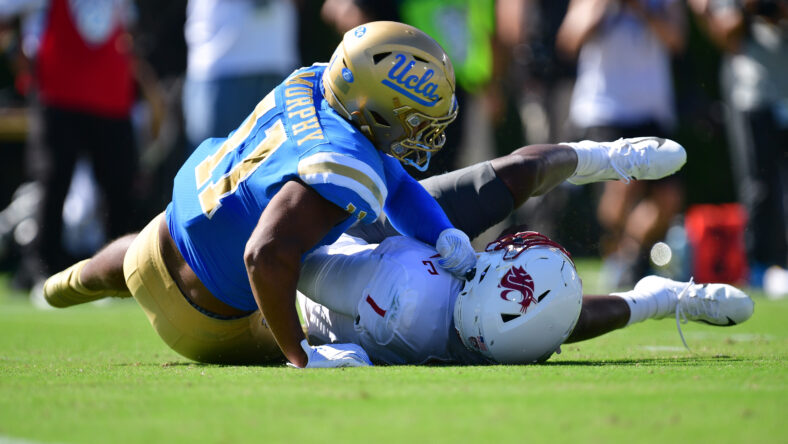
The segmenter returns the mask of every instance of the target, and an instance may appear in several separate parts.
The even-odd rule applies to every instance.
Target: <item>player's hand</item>
[[[439,265],[455,276],[461,279],[465,278],[466,274],[475,266],[477,258],[474,250],[467,235],[463,232],[455,228],[448,228],[441,232],[436,244],[436,249],[441,256],[438,262]]]
[[[348,367],[360,367],[373,365],[364,349],[358,345],[350,343],[334,344],[330,344],[315,346],[310,346],[306,340],[302,340],[300,344],[309,359],[305,368],[325,368]]]

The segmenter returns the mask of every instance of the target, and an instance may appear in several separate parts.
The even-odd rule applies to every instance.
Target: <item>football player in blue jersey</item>
[[[295,305],[296,284],[303,256],[316,247],[332,242],[352,224],[374,222],[384,211],[399,231],[435,247],[442,255],[439,265],[461,277],[476,263],[468,236],[453,227],[438,204],[403,168],[403,164],[426,170],[431,156],[445,143],[445,129],[457,116],[454,72],[447,55],[434,40],[416,28],[396,22],[372,22],[347,32],[328,64],[318,64],[295,71],[261,101],[241,125],[227,137],[204,140],[175,176],[172,202],[140,234],[125,237],[109,245],[96,261],[85,260],[50,278],[44,286],[45,298],[55,305],[68,305],[70,296],[82,301],[96,289],[130,292],[144,308],[156,330],[171,347],[188,358],[209,362],[262,362],[282,353],[296,367],[306,367],[315,353],[302,349],[303,333]],[[206,322],[182,323],[182,317],[170,315],[168,304],[184,304],[197,310]]]
[[[329,64],[298,69],[259,103],[247,119],[227,138],[205,140],[176,175],[171,205],[140,232],[115,240],[94,256],[50,277],[44,285],[44,297],[51,306],[65,307],[111,296],[135,297],[157,332],[172,349],[190,359],[206,363],[241,364],[281,362],[283,356],[296,367],[326,367],[369,364],[364,351],[354,344],[335,344],[312,347],[306,343],[295,306],[296,285],[304,256],[317,247],[333,242],[354,223],[360,229],[377,220],[370,232],[380,231],[385,214],[390,229],[435,247],[439,267],[462,279],[477,260],[466,234],[454,227],[439,204],[441,192],[453,196],[440,203],[454,206],[453,213],[467,216],[474,231],[519,206],[530,195],[543,193],[565,179],[578,184],[620,178],[649,179],[671,174],[683,165],[687,154],[677,143],[648,137],[607,143],[584,142],[526,147],[501,158],[438,178],[432,196],[406,174],[401,163],[424,169],[432,154],[444,144],[444,128],[457,116],[452,66],[437,43],[417,29],[396,23],[378,21],[348,31]],[[484,191],[484,198],[466,202],[463,193],[452,190]]]

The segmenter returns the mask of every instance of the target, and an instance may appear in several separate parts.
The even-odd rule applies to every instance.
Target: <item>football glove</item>
[[[449,228],[442,231],[439,236],[436,245],[436,249],[442,257],[437,261],[440,266],[458,278],[464,279],[467,273],[475,266],[477,258],[468,236],[463,232],[455,228]]]
[[[306,340],[302,340],[300,344],[308,357],[308,361],[305,368],[324,368],[347,367],[360,367],[373,365],[364,349],[358,345],[350,343],[330,344],[315,346],[310,346]]]

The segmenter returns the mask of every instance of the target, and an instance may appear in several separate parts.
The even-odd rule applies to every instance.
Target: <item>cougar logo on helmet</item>
[[[516,291],[520,293],[523,299],[518,302],[521,306],[520,312],[526,312],[531,303],[536,303],[534,296],[534,285],[532,277],[521,267],[511,267],[501,280],[499,286],[507,289],[502,291],[500,295],[501,299],[511,301],[515,301],[506,296],[511,292]]]
[[[517,364],[544,361],[559,347],[572,332],[579,316],[582,303],[582,283],[568,255],[561,246],[543,235],[533,232],[520,232],[497,239],[478,257],[477,270],[486,270],[486,276],[483,280],[480,273],[466,283],[456,299],[453,312],[455,329],[466,348],[496,362],[504,364]],[[479,348],[478,340],[470,339],[483,335],[487,350]]]
[[[408,75],[411,69],[415,66],[416,62],[412,60],[404,67],[407,58],[404,54],[395,54],[396,61],[394,65],[388,73],[388,78],[380,81],[385,85],[404,95],[418,103],[430,107],[434,106],[441,97],[435,93],[438,87],[436,83],[428,82],[435,74],[434,70],[430,69],[426,70],[420,79],[417,75]]]

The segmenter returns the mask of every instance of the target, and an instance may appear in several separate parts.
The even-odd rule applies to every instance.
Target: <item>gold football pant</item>
[[[262,364],[283,362],[284,358],[279,349],[259,310],[247,316],[233,319],[221,319],[204,314],[192,305],[181,292],[167,270],[159,246],[158,228],[164,216],[163,212],[151,221],[140,233],[130,246],[125,256],[123,268],[126,282],[133,296],[145,312],[152,326],[168,346],[185,357],[199,362],[223,364]]]

